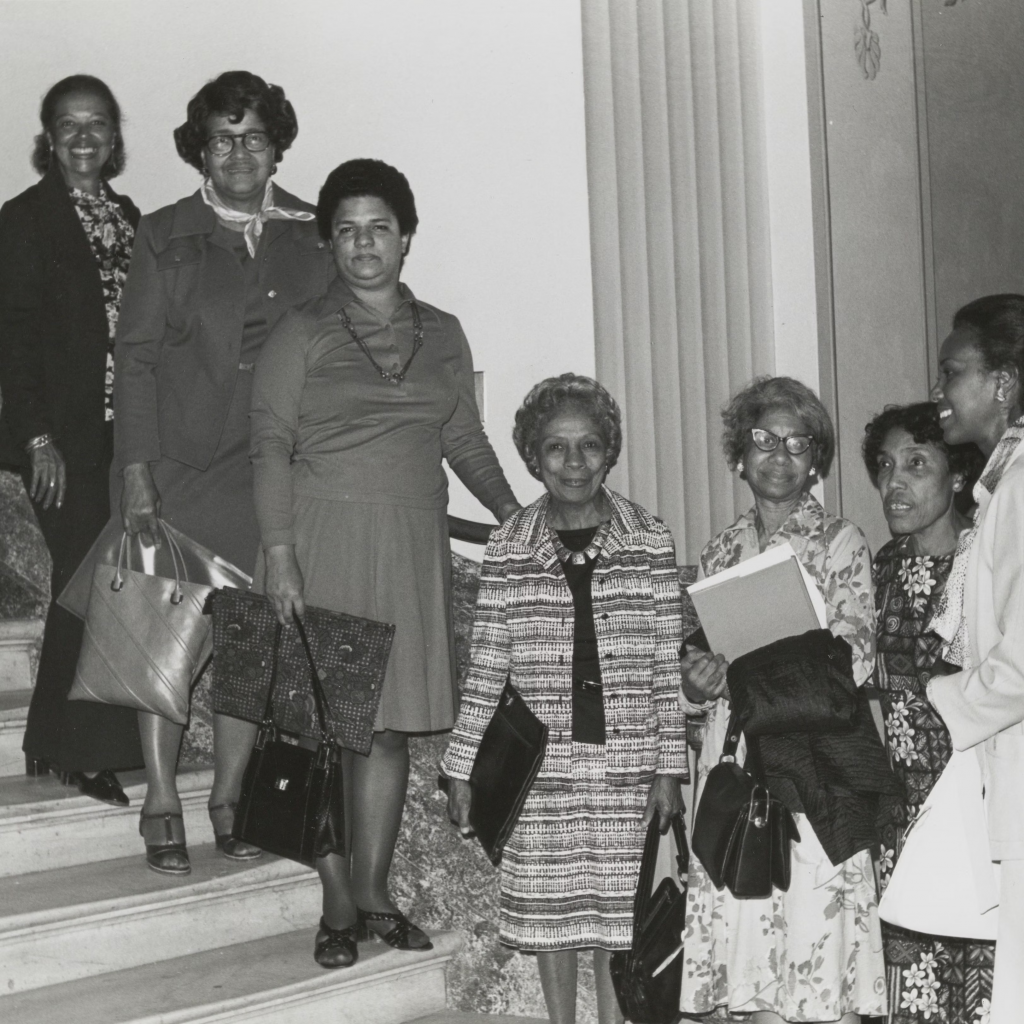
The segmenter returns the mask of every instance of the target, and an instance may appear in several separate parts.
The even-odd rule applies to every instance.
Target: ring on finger
[[[55,487],[56,483],[56,481],[50,481],[48,485],[50,488]]]

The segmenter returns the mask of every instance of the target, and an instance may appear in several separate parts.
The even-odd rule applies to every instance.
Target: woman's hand
[[[659,817],[659,828],[663,835],[670,827],[672,818],[683,813],[685,809],[681,794],[679,780],[673,776],[656,775],[650,789],[646,808],[641,823],[645,831],[657,813]]]
[[[265,550],[267,571],[265,585],[265,593],[271,599],[278,621],[282,624],[289,624],[296,618],[302,618],[305,612],[304,595],[304,582],[301,571],[295,556],[294,545],[276,545]]]
[[[44,445],[34,448],[30,452],[32,475],[29,493],[32,500],[41,504],[44,510],[48,509],[55,503],[58,510],[62,507],[66,490],[66,471],[63,457],[52,440]]]
[[[513,501],[505,504],[497,510],[496,517],[500,524],[504,523],[509,517],[521,509],[523,507],[517,502]]]
[[[448,800],[447,809],[450,820],[458,826],[463,836],[469,836],[473,834],[469,819],[472,794],[469,782],[465,780],[450,778],[448,782]]]
[[[726,679],[729,662],[721,655],[711,655],[705,652],[689,648],[681,659],[682,691],[687,700],[694,704],[729,696]]]
[[[161,543],[157,521],[160,511],[160,497],[147,462],[128,464],[123,471],[124,484],[121,501],[121,512],[124,528],[130,535],[141,534],[143,542],[149,546],[160,547]]]

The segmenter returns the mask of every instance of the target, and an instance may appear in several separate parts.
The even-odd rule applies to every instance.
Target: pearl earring
[[[736,465],[737,472],[742,473],[744,470],[744,464],[742,460],[739,460]]]

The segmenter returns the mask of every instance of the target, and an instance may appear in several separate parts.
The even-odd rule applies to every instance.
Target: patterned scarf
[[[949,578],[938,608],[928,628],[948,642],[942,656],[947,661],[962,667],[970,664],[969,637],[963,611],[963,601],[967,567],[980,525],[980,510],[976,510],[973,525],[969,530],[964,530],[959,537]],[[979,505],[983,492],[993,494],[1013,453],[1024,436],[1024,416],[1009,426],[999,440],[974,489],[974,496]]]
[[[254,258],[264,223],[269,219],[306,221],[315,220],[315,214],[274,205],[272,181],[268,179],[260,209],[255,215],[238,211],[226,206],[217,194],[211,180],[207,177],[202,181],[201,194],[204,202],[211,207],[221,220],[245,225],[243,232],[246,244],[250,257]]]

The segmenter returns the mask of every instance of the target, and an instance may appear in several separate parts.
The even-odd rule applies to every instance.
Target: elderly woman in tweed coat
[[[469,777],[480,741],[508,678],[550,732],[542,767],[505,850],[501,868],[500,938],[510,946],[535,952],[550,1018],[554,1024],[574,1021],[578,950],[593,949],[600,1022],[622,1021],[609,974],[610,953],[631,946],[633,905],[646,829],[657,814],[663,831],[682,809],[679,781],[686,778],[685,725],[679,702],[681,627],[680,591],[671,534],[656,517],[603,485],[621,449],[620,413],[604,387],[589,378],[565,374],[534,386],[517,414],[513,440],[532,474],[544,483],[547,493],[494,531],[484,556],[469,670],[460,713],[442,766],[449,779],[449,814],[468,833]]]

